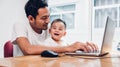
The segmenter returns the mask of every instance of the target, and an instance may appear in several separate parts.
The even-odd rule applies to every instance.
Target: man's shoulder
[[[14,24],[24,24],[28,23],[28,19],[21,19],[17,20],[14,20]]]
[[[12,25],[17,26],[24,26],[28,25],[29,22],[26,20],[21,20],[19,21],[14,21],[14,24]]]

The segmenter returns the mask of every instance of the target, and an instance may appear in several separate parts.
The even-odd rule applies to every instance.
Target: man
[[[42,54],[40,53],[44,51],[45,50],[51,50],[55,52],[72,52],[78,50],[82,50],[86,52],[95,51],[97,50],[97,48],[94,44],[89,42],[85,43],[77,42],[74,43],[69,46],[63,47],[49,47],[43,46],[45,45],[41,43],[47,38],[48,34],[47,30],[49,21],[50,21],[49,17],[50,15],[48,10],[48,6],[47,2],[46,2],[43,0],[30,0],[26,3],[25,8],[26,15],[28,20],[27,21],[23,21],[19,23],[15,23],[13,30],[13,34],[12,41],[14,45],[14,56],[31,55]]]

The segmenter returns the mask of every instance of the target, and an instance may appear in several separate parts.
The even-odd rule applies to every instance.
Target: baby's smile
[[[54,35],[59,36],[59,34],[58,33],[54,33]]]

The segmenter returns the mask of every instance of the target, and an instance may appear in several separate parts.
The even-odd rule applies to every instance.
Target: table
[[[119,67],[120,65],[120,55],[117,54],[119,53],[112,54],[111,56],[111,53],[103,57],[95,57],[79,56],[65,56],[67,55],[60,57],[54,58],[50,58],[42,57],[39,55],[31,55],[27,56],[15,57],[4,58],[0,58],[0,67]]]

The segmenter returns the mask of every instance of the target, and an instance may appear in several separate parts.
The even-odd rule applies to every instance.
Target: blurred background
[[[103,32],[106,20],[106,17],[109,16],[117,23],[114,37],[113,42],[113,49],[116,50],[117,46],[120,41],[120,21],[120,0],[47,0],[49,5],[50,15],[51,13],[50,18],[51,21],[56,18],[60,18],[64,20],[67,24],[67,34],[64,38],[67,42],[72,43],[75,41],[82,41],[80,42],[92,41],[96,43],[98,43],[98,41],[101,41],[101,37],[103,36]],[[24,6],[27,1],[28,0],[0,0],[0,31],[1,29],[0,38],[0,58],[3,58],[3,51],[4,43],[9,40],[11,39],[12,31],[12,27],[14,23],[20,21],[18,20],[23,20],[26,18],[24,10]],[[101,45],[98,44],[99,48]]]

